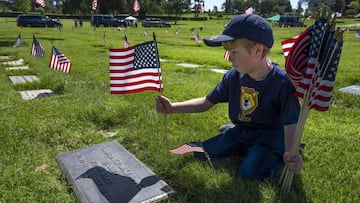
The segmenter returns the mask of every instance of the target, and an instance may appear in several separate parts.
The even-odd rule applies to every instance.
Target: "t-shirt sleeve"
[[[283,124],[285,125],[294,124],[298,122],[298,119],[300,111],[300,106],[298,98],[294,95],[295,89],[290,80],[289,79],[283,87],[282,91],[282,97],[284,98],[280,98],[281,104],[282,107],[280,112]]]
[[[225,73],[222,79],[215,87],[206,97],[211,103],[215,104],[223,102],[228,102],[229,98],[230,76],[231,75],[233,71],[227,71],[229,72]]]

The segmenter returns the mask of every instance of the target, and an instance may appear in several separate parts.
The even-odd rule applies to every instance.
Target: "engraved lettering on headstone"
[[[111,149],[106,149],[102,149],[102,150],[115,165],[118,166],[119,169],[132,179],[133,179],[135,183],[139,184],[141,180],[135,176],[135,175],[131,170],[127,168],[125,164],[122,163],[119,159],[114,156],[110,150]]]

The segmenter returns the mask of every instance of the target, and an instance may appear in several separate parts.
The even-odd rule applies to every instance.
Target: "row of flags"
[[[52,46],[52,50],[49,64],[49,68],[63,72],[68,73],[70,73],[72,65],[72,64],[68,58],[63,54],[54,46]],[[33,34],[33,40],[31,48],[31,55],[35,57],[43,57],[45,53],[45,49],[44,48],[40,43],[38,39]],[[19,47],[22,43],[22,38],[20,32],[13,46],[14,48]]]
[[[282,41],[282,46],[285,58],[285,69],[295,88],[296,88],[295,95],[303,100],[301,110],[296,128],[293,144],[290,150],[290,157],[298,154],[306,120],[312,108],[318,111],[325,111],[329,109],[333,89],[342,49],[343,43],[343,31],[339,28],[335,29],[335,23],[336,17],[331,19],[324,15],[326,10],[324,8],[323,15],[313,25],[303,31],[300,35],[290,39]],[[285,167],[281,175],[279,183],[282,185],[282,189],[289,191],[294,174]]]
[[[135,12],[138,12],[140,9],[140,4],[138,0],[134,0],[133,4],[133,8]],[[98,8],[98,2],[97,0],[93,0],[91,6],[92,10],[96,11],[95,10]],[[45,1],[43,0],[35,0],[38,1]]]
[[[289,76],[293,82],[296,89],[295,95],[301,98],[305,98],[305,94],[309,94],[309,107],[319,111],[326,111],[329,107],[336,74],[342,48],[343,41],[333,39],[336,32],[330,32],[325,19],[317,20],[314,25],[303,31],[300,35],[290,39],[282,41],[282,46],[286,60],[285,67]]]

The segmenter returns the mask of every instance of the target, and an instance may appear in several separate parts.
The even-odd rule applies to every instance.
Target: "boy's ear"
[[[263,58],[265,51],[265,46],[261,44],[257,43],[259,44],[256,44],[254,48],[256,55],[262,58]]]

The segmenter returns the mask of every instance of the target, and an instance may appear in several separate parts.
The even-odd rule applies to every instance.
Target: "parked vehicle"
[[[38,14],[22,14],[17,16],[17,21],[16,19],[17,26],[22,27],[61,27],[63,26],[61,22],[59,20],[53,19],[47,16]]]
[[[302,21],[301,22],[301,17],[299,16],[282,15],[281,15],[279,19],[278,24],[281,27],[304,27],[304,25]]]
[[[97,15],[92,15],[90,21],[91,26],[98,27],[127,27],[127,25],[126,21],[122,20],[120,20],[114,17],[115,16],[100,14],[95,14]]]
[[[171,24],[166,22],[163,20],[159,18],[144,18],[146,19],[142,20],[142,26],[145,27],[171,27]]]

